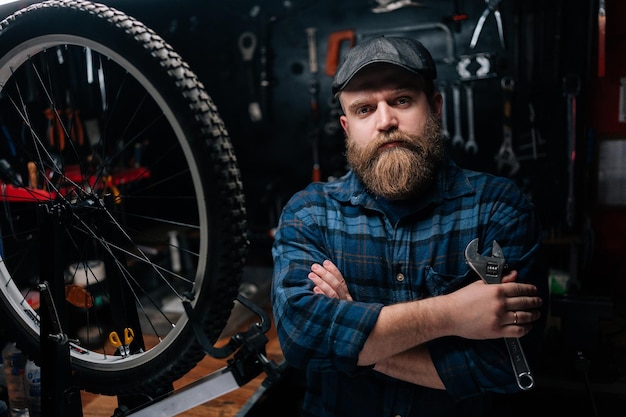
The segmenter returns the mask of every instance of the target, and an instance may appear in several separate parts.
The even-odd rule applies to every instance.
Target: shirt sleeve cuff
[[[435,340],[429,343],[429,351],[435,367],[448,393],[452,398],[459,399],[467,398],[477,394],[480,390],[476,385],[473,375],[467,370],[471,367],[466,356],[466,346],[462,339],[454,337],[448,337]]]

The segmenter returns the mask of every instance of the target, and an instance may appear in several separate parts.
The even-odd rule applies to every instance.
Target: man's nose
[[[377,109],[378,123],[377,127],[379,131],[387,131],[398,127],[398,120],[396,115],[392,107],[385,103],[385,104],[378,105]]]

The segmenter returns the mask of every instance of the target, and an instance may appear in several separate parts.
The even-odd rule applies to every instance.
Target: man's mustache
[[[418,142],[419,138],[414,138],[409,134],[399,131],[394,131],[392,132],[382,132],[378,134],[375,143],[375,147],[377,151],[375,155],[373,155],[374,159],[380,152],[380,151],[385,145],[393,143],[397,146],[405,148],[421,155],[424,153],[424,149]]]

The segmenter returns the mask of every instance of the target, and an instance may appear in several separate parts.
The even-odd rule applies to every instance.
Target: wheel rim
[[[207,249],[207,217],[200,204],[205,201],[199,172],[181,127],[169,106],[156,88],[131,63],[107,47],[91,40],[71,35],[52,35],[32,39],[18,46],[0,60],[0,77],[3,93],[12,103],[13,109],[24,125],[32,146],[22,152],[38,164],[39,177],[47,189],[34,191],[29,188],[24,195],[14,190],[3,190],[5,218],[10,225],[2,226],[13,230],[3,243],[3,260],[0,267],[6,297],[25,326],[36,336],[39,332],[37,312],[25,302],[23,271],[27,255],[33,253],[37,230],[19,225],[12,219],[25,217],[34,207],[43,204],[73,213],[72,231],[67,232],[69,245],[66,250],[75,252],[73,259],[69,252],[67,258],[74,264],[90,261],[110,252],[121,252],[133,261],[142,263],[182,302],[182,292],[193,290],[203,280]],[[94,65],[105,65],[107,106],[103,112],[99,144],[91,144],[92,151],[99,146],[103,148],[98,155],[101,162],[73,171],[74,178],[67,174],[67,169],[73,166],[71,153],[75,152],[76,163],[81,164],[80,149],[71,150],[72,143],[69,137],[62,154],[52,155],[46,147],[54,149],[35,121],[42,117],[28,110],[24,80],[38,83],[39,95],[46,97],[54,112],[63,115],[66,105],[56,106],[56,86],[49,82],[53,68],[46,69],[44,65],[52,65],[59,56],[86,56],[87,47]],[[66,329],[70,339],[80,339],[80,344],[71,343],[73,360],[93,368],[110,370],[130,368],[146,362],[166,348],[184,326],[186,315],[159,310],[155,313],[166,321],[157,325],[147,310],[159,309],[147,291],[143,294],[134,293],[142,325],[142,333],[154,335],[155,345],[145,345],[145,353],[136,353],[124,358],[108,342],[108,328],[96,307],[79,307],[76,311],[84,313],[83,324],[100,330],[95,334],[87,331],[87,338],[80,333],[81,328]],[[138,127],[132,135],[127,133],[114,135],[106,131],[113,118],[109,119],[116,104],[112,92],[118,95],[144,88],[146,94],[137,105],[137,112],[128,121],[130,126],[141,115],[148,114],[156,108],[161,114],[157,120],[152,116],[145,128],[154,133],[157,123],[162,136],[171,135],[177,139],[159,150],[167,152],[168,158],[184,160],[185,167],[158,176],[166,160],[158,155],[153,157],[144,171],[140,167],[130,167],[123,157],[136,144],[144,144],[144,133]],[[155,263],[142,246],[142,241],[148,247],[170,244],[150,235],[150,226],[162,233],[175,230],[178,237],[193,238],[198,248],[173,248],[193,263],[192,272],[183,276]],[[155,199],[150,203],[144,202],[144,208],[166,203],[169,198],[156,190],[155,175],[159,180],[158,189],[163,190],[164,182],[172,181],[172,190],[180,183],[192,183],[192,195],[177,196],[178,200],[196,200],[191,204],[187,201],[185,207],[194,207],[195,216],[187,211],[184,216],[173,213],[150,216],[129,210],[135,199]],[[76,213],[76,204],[87,200],[95,202],[101,217],[92,230]],[[114,225],[116,237],[128,236],[127,241],[106,246],[96,231],[105,228],[105,224]],[[123,265],[120,271],[129,286],[137,291],[142,289],[128,265]],[[86,268],[86,280],[94,279],[87,289],[101,284],[92,268]],[[89,240],[98,242],[93,250],[87,250],[80,244]],[[60,117],[66,135],[72,128],[67,119]],[[136,214],[135,220],[147,223],[141,231],[129,217]],[[115,177],[119,164],[129,168],[121,177]],[[24,248],[18,241],[28,235],[32,241]],[[122,199],[123,209],[109,199]],[[106,176],[114,176],[107,192]],[[122,79],[114,88],[112,80],[115,76]],[[42,178],[56,175],[53,182]],[[169,283],[174,277],[180,280],[175,284]],[[14,126],[6,126],[13,132],[18,131]],[[162,134],[165,126],[171,133]]]

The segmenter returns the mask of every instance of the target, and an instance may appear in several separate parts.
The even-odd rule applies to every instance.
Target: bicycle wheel
[[[66,312],[73,383],[86,390],[109,395],[157,392],[192,369],[205,354],[196,341],[182,302],[189,293],[208,338],[215,343],[225,326],[236,297],[247,249],[245,205],[239,169],[228,134],[215,106],[196,76],[170,45],[142,23],[106,5],[78,0],[51,0],[23,8],[0,22],[0,137],[6,136],[0,143],[0,223],[2,240],[0,270],[0,305],[21,348],[37,360],[40,352],[39,318],[36,297],[48,244],[55,245],[55,262],[66,297],[56,308]],[[61,230],[51,238],[42,222],[51,220]],[[111,335],[119,335],[123,346],[116,346]],[[125,348],[123,335],[133,341]]]

